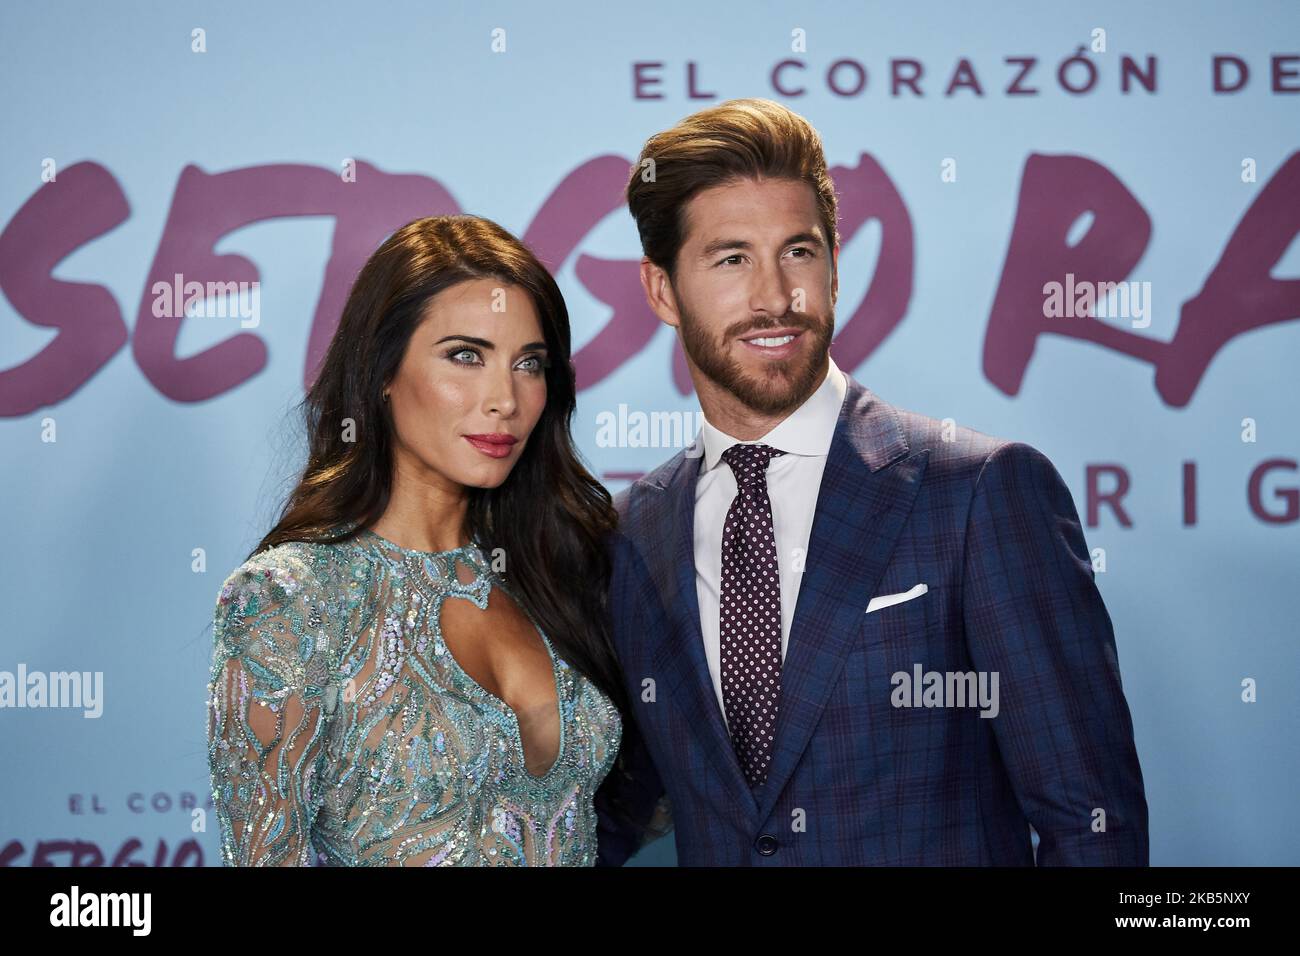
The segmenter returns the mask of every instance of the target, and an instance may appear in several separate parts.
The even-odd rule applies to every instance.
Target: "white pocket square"
[[[872,612],[888,606],[910,600],[927,593],[929,587],[924,583],[919,583],[906,592],[878,596],[871,599],[865,613]]]

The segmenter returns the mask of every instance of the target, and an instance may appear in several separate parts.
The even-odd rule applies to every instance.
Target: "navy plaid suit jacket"
[[[621,528],[610,540],[613,636],[632,707],[618,763],[597,792],[600,865],[620,865],[637,850],[645,832],[635,827],[664,796],[669,805],[681,865],[1035,865],[1029,825],[1038,832],[1037,865],[1148,865],[1147,807],[1111,622],[1096,586],[1090,556],[1070,492],[1047,457],[1032,447],[959,427],[944,441],[943,422],[890,405],[850,378],[822,480],[782,675],[774,751],[766,782],[754,791],[747,785],[724,725],[706,665],[696,595],[692,522],[700,451],[688,448],[616,496]],[[979,707],[894,707],[892,675],[917,666],[926,672],[998,672],[999,713],[981,718]],[[907,591],[920,582],[929,587],[922,596],[865,613],[871,597]]]

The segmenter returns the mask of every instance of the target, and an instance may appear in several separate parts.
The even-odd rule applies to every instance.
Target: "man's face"
[[[771,415],[794,409],[808,397],[824,376],[835,327],[834,304],[837,288],[834,255],[822,227],[812,186],[794,180],[744,180],[706,190],[693,197],[684,211],[685,239],[678,255],[672,289],[677,307],[677,324],[661,313],[663,320],[679,325],[684,350],[695,374],[704,376],[755,412]]]

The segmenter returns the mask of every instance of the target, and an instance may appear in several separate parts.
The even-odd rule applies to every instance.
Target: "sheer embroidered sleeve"
[[[326,720],[325,696],[329,687],[328,607],[308,564],[276,547],[249,560],[225,580],[214,613],[214,648],[208,712],[209,766],[223,861],[226,866],[312,866],[311,830],[321,803],[316,788],[324,751]]]

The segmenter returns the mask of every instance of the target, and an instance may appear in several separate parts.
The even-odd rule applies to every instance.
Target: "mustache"
[[[832,320],[806,314],[791,313],[783,317],[772,319],[751,320],[739,323],[729,328],[725,334],[725,338],[737,338],[761,331],[792,328],[804,331],[817,331]]]

